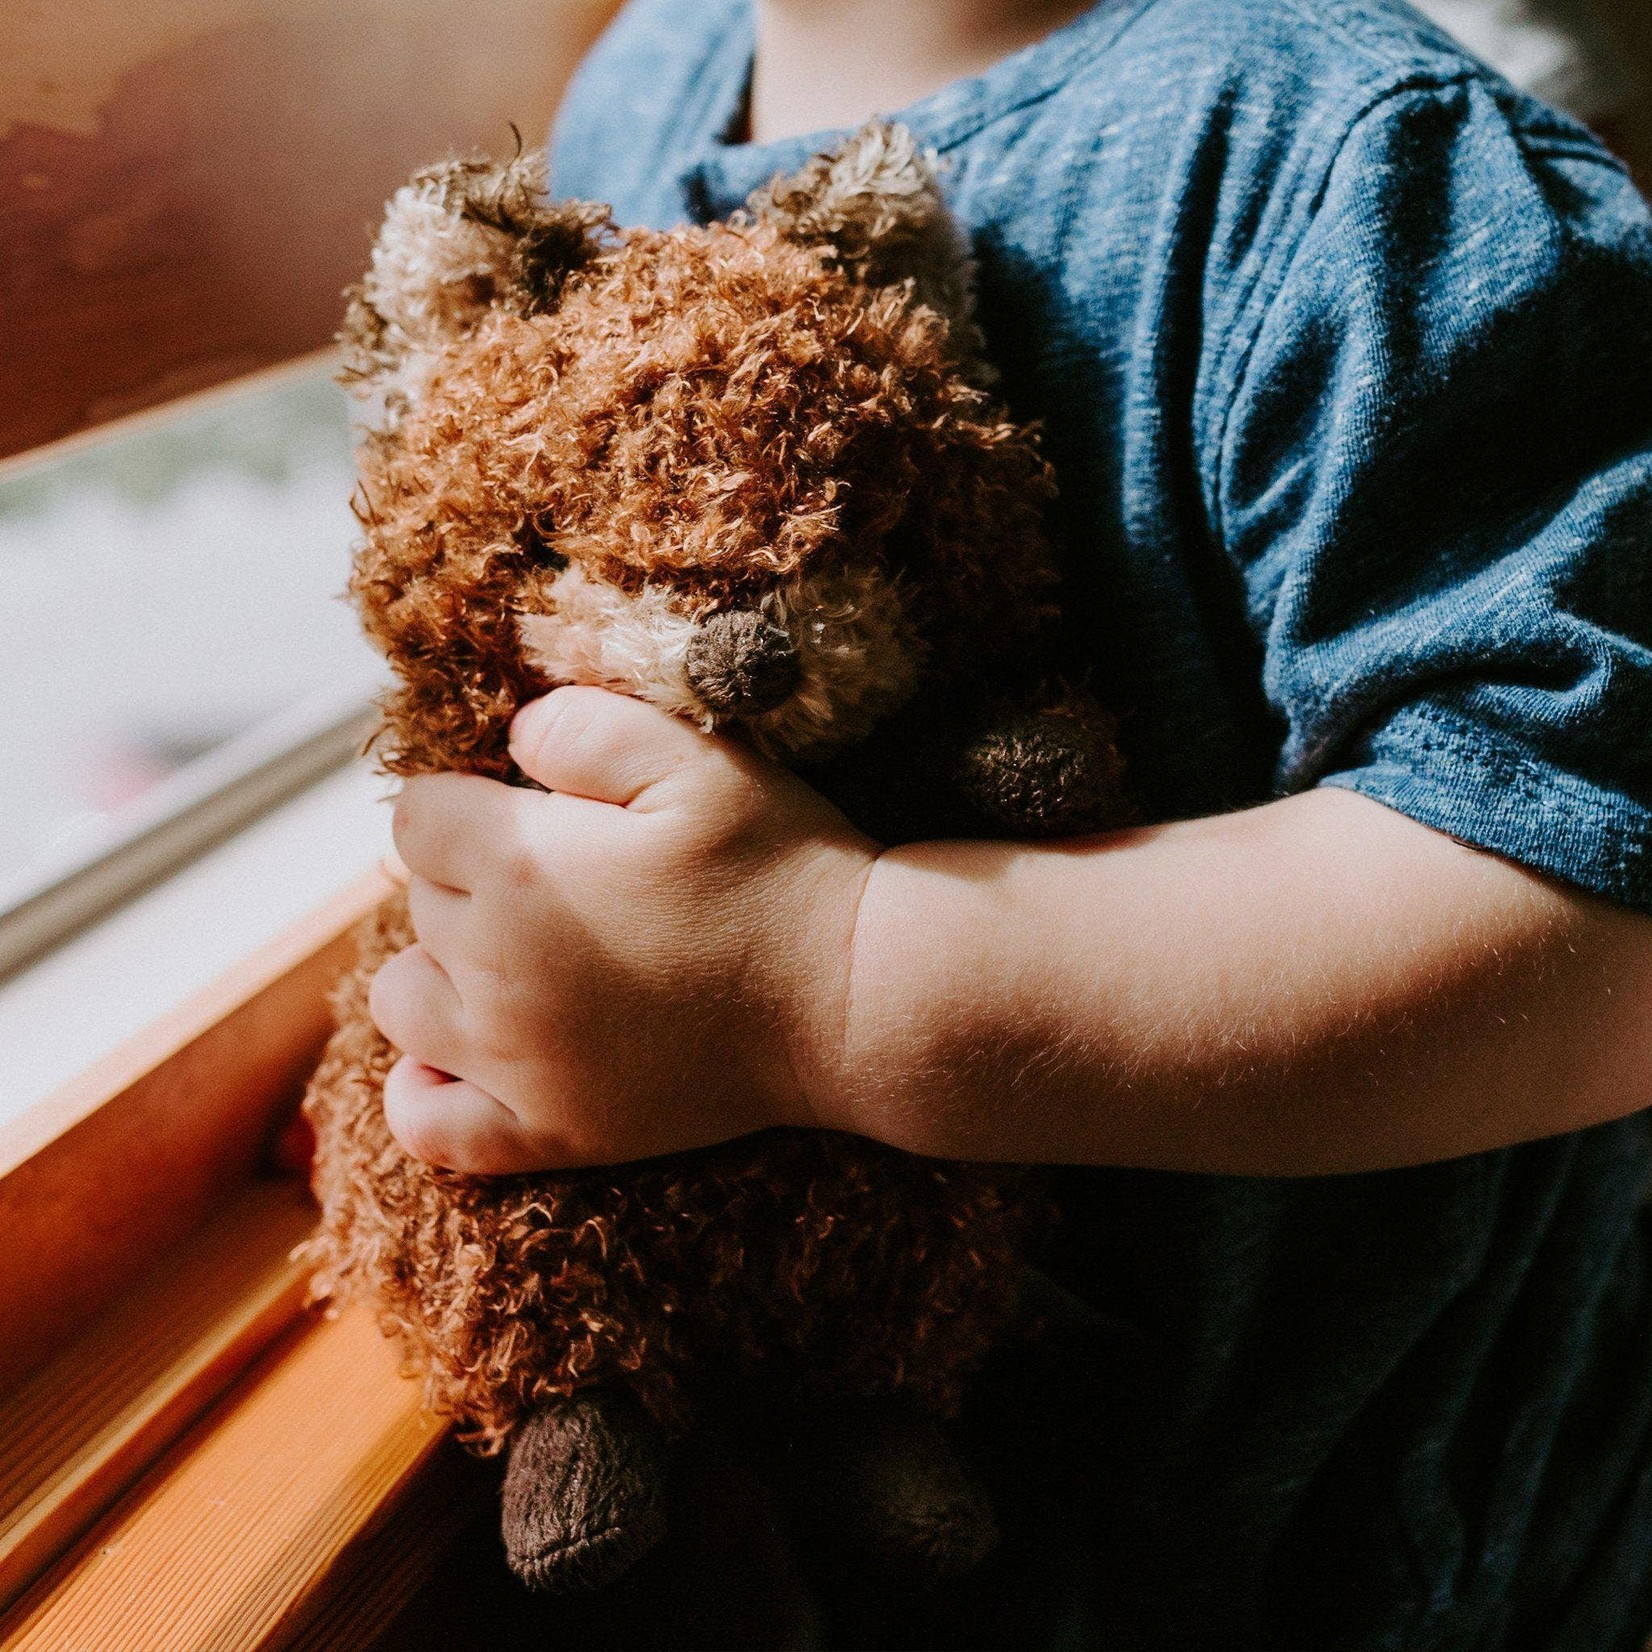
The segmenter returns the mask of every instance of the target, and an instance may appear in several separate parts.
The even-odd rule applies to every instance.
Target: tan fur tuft
[[[495,307],[524,312],[551,306],[568,272],[586,262],[612,227],[606,210],[583,203],[545,203],[543,159],[535,152],[505,164],[455,160],[420,171],[390,199],[364,280],[348,294],[349,306],[340,341],[344,355],[343,378],[364,402],[363,421],[370,430],[394,430],[407,408],[422,398],[443,347],[462,339]]]
[[[934,157],[919,151],[909,128],[874,121],[849,138],[840,148],[816,158],[795,175],[775,181],[753,197],[750,207],[760,221],[772,223],[787,239],[822,250],[831,261],[861,284],[872,288],[910,281],[916,299],[946,319],[954,333],[954,350],[959,359],[977,366],[981,343],[973,321],[974,267],[969,249],[945,205],[936,180]]]

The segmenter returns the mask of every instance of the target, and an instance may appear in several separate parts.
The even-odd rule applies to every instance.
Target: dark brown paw
[[[512,1441],[503,1489],[502,1527],[508,1561],[513,1571],[530,1587],[551,1592],[596,1591],[619,1578],[664,1535],[668,1447],[659,1429],[624,1395],[589,1391],[541,1412],[524,1424]]]
[[[1013,836],[1071,836],[1101,830],[1123,823],[1122,760],[1114,739],[1112,720],[1099,710],[1077,702],[1071,707],[1007,715],[967,743],[959,753],[955,767],[955,784],[974,810],[991,826]]]
[[[796,1445],[795,1516],[817,1544],[851,1570],[910,1590],[928,1589],[970,1572],[997,1545],[998,1531],[989,1496],[935,1420],[898,1400],[846,1405],[812,1424]]]

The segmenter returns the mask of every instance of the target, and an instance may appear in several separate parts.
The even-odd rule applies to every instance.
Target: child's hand
[[[385,964],[372,984],[371,1013],[382,1032],[405,1053],[385,1084],[389,1129],[413,1155],[466,1172],[494,1174],[631,1159],[692,1148],[772,1125],[818,1123],[821,1100],[837,1083],[856,910],[878,850],[803,782],[730,740],[706,736],[655,708],[593,688],[564,688],[522,709],[512,729],[513,758],[548,794],[457,774],[410,779],[396,807],[395,842],[411,873],[410,906],[419,942]]]

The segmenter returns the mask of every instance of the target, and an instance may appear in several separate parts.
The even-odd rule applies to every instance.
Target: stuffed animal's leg
[[[817,1546],[860,1578],[875,1577],[898,1587],[925,1589],[966,1574],[997,1544],[998,1532],[989,1496],[936,1421],[899,1396],[838,1405],[812,1419],[793,1437],[789,1481],[795,1520]]]
[[[531,1587],[556,1592],[599,1589],[619,1577],[662,1538],[666,1527],[665,1489],[670,1453],[664,1434],[626,1394],[590,1389],[540,1411],[521,1425],[511,1443],[503,1490],[503,1535],[510,1568]]]
[[[952,782],[990,829],[1015,837],[1050,837],[1082,834],[1121,825],[1129,818],[1123,795],[1123,763],[1115,741],[1115,723],[1110,714],[1089,696],[1068,691],[1040,706],[1003,711],[965,741],[953,761]]]

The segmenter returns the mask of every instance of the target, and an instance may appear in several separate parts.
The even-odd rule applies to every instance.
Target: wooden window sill
[[[314,1210],[295,1183],[258,1181],[233,1200],[206,1228],[167,1257],[102,1319],[0,1403],[0,1606],[10,1602],[168,1446],[178,1431],[201,1414],[266,1346],[291,1327],[301,1313],[306,1282],[291,1253],[312,1227]]]
[[[275,1647],[365,1648],[417,1590],[437,1555],[488,1494],[489,1479],[447,1442],[366,1311],[326,1318],[304,1307],[305,1278],[291,1256],[315,1214],[300,1183],[267,1175],[270,1136],[289,1113],[330,1025],[326,993],[353,953],[352,929],[395,885],[376,869],[51,1098],[0,1130],[0,1380],[0,1648],[134,1647],[153,1652]]]
[[[393,1353],[366,1312],[353,1312],[332,1321],[308,1315],[263,1355],[200,1422],[0,1620],[0,1645],[12,1652],[81,1652],[92,1644],[174,1652],[307,1646],[335,1649],[368,1645],[416,1591],[430,1566],[472,1512],[475,1479],[420,1406],[417,1386],[398,1374]]]

